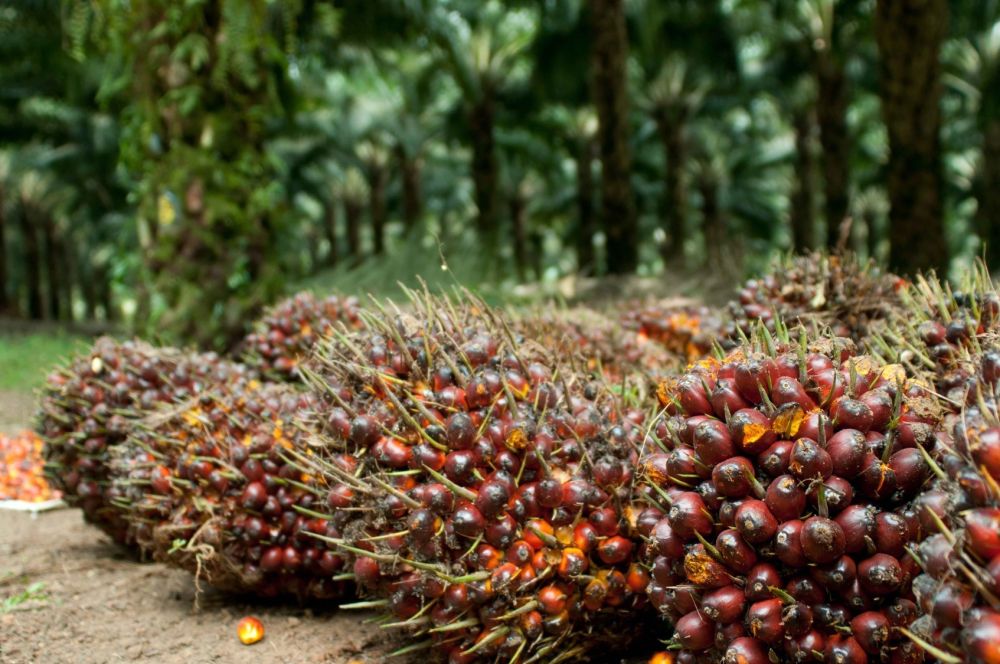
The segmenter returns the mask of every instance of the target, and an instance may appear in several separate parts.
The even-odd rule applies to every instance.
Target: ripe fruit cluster
[[[672,353],[690,362],[696,361],[708,355],[712,349],[713,344],[721,334],[722,326],[720,318],[706,307],[665,305],[651,305],[627,311],[624,316],[623,325],[626,329],[633,330],[639,335],[640,343],[649,339],[661,345]]]
[[[358,460],[355,470],[314,457],[308,473],[331,478],[328,506],[341,537],[332,541],[354,556],[353,573],[361,592],[378,598],[359,605],[387,609],[395,625],[415,633],[453,662],[493,659],[520,661],[561,661],[579,655],[601,635],[608,644],[632,633],[643,606],[648,574],[636,562],[627,505],[642,415],[619,411],[600,385],[558,372],[539,344],[516,342],[491,312],[477,302],[453,310],[439,302],[420,300],[414,308],[428,313],[373,321],[368,331],[325,345],[310,368],[310,384],[328,400],[314,420],[326,441],[318,447]]]
[[[828,662],[921,661],[920,651],[895,628],[909,624],[918,611],[908,588],[919,569],[906,550],[926,530],[913,504],[930,470],[920,447],[932,442],[933,423],[921,388],[905,382],[900,366],[882,366],[868,357],[856,355],[849,340],[834,340],[823,345],[791,347],[786,343],[741,348],[721,361],[705,361],[659,391],[666,413],[653,427],[658,447],[642,459],[642,498],[650,506],[639,515],[639,527],[646,537],[642,555],[651,570],[650,602],[675,624],[676,662],[809,662],[819,654]]]
[[[25,431],[9,437],[0,433],[0,501],[13,500],[38,503],[59,498],[61,494],[50,486],[43,475],[43,462],[42,458],[43,442],[36,434],[30,431]]]
[[[808,327],[829,327],[837,335],[860,341],[882,327],[878,323],[900,309],[900,296],[907,288],[906,281],[892,274],[882,272],[871,263],[864,263],[854,256],[825,255],[816,253],[779,262],[766,276],[748,281],[739,292],[737,300],[729,304],[730,322],[729,337],[734,340],[740,332],[749,335],[759,320],[773,330],[778,319],[788,325],[802,324]]]
[[[37,430],[45,442],[46,474],[53,486],[62,491],[66,502],[82,509],[87,520],[103,529],[117,542],[130,545],[129,524],[112,504],[117,495],[111,481],[109,466],[111,450],[125,440],[136,421],[159,406],[182,400],[210,386],[238,380],[252,372],[244,366],[223,360],[213,353],[194,354],[172,349],[155,348],[137,340],[120,343],[108,338],[100,338],[89,354],[77,358],[71,365],[51,372],[43,389],[37,419]]]
[[[150,557],[186,569],[218,588],[238,592],[252,592],[267,597],[284,594],[314,599],[344,596],[346,584],[333,578],[344,568],[345,558],[312,535],[338,536],[322,515],[327,491],[313,478],[305,476],[293,461],[297,455],[308,455],[307,432],[295,423],[296,415],[311,407],[309,396],[282,385],[261,385],[254,380],[221,385],[140,422],[126,442],[116,447],[111,467],[117,507],[123,510],[130,525],[129,537]]]
[[[279,303],[267,311],[255,325],[253,331],[243,340],[242,353],[247,364],[255,368],[262,375],[275,380],[299,380],[298,367],[320,340],[335,330],[339,324],[351,329],[358,329],[363,326],[357,299],[352,297],[330,296],[320,299],[310,292],[301,292]]]

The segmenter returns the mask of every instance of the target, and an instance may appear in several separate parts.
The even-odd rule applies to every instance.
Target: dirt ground
[[[30,425],[33,417],[35,406],[34,394],[5,390],[0,390],[0,433],[15,433],[20,429]]]

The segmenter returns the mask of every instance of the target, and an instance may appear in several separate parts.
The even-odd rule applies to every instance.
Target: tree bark
[[[880,238],[877,226],[877,214],[875,210],[869,207],[862,214],[864,224],[866,233],[866,246],[869,258],[876,261],[881,261],[880,250]]]
[[[592,167],[594,155],[594,142],[588,137],[582,137],[579,142],[576,153],[576,203],[578,219],[576,238],[577,269],[580,274],[589,275],[594,274],[597,268],[593,242],[596,226],[596,221],[594,212],[593,176]]]
[[[46,306],[45,317],[49,320],[59,320],[60,314],[60,297],[62,290],[60,282],[59,249],[54,226],[54,221],[48,211],[38,210],[38,215],[41,221],[42,237],[44,244],[44,251],[46,290]]]
[[[386,196],[387,172],[383,165],[371,164],[368,169],[369,199],[370,214],[372,225],[374,248],[374,255],[380,255],[384,253],[386,215]]]
[[[7,260],[5,216],[5,193],[2,187],[0,187],[0,314],[9,312],[10,306],[10,301],[8,293],[8,281]]]
[[[513,232],[513,245],[515,264],[518,277],[522,282],[526,280],[528,257],[526,223],[526,202],[522,194],[515,185],[508,202]]]
[[[337,207],[333,201],[328,201],[324,203],[324,229],[329,247],[325,262],[327,267],[333,267],[337,264],[338,258],[337,219]]]
[[[470,107],[469,117],[472,145],[472,173],[475,191],[475,199],[478,211],[476,222],[476,228],[482,240],[497,236],[497,211],[498,165],[495,146],[495,106],[491,91],[483,92],[484,97]]]
[[[45,311],[42,290],[41,262],[42,262],[31,206],[29,202],[22,197],[20,204],[20,212],[19,217],[24,248],[25,279],[27,288],[27,310],[29,318],[33,320],[43,320]]]
[[[688,213],[687,186],[684,166],[687,160],[686,147],[684,138],[685,124],[681,118],[670,118],[666,110],[657,114],[656,122],[665,160],[664,179],[664,207],[663,211],[664,229],[667,239],[662,248],[662,255],[665,263],[680,258],[683,263],[685,244],[687,239],[686,222]]]
[[[707,265],[708,269],[721,269],[723,265],[723,248],[726,241],[725,221],[719,205],[718,186],[718,178],[710,171],[706,169],[700,175],[698,179],[698,186],[702,201],[702,209]]]
[[[817,97],[817,120],[823,153],[821,162],[824,181],[824,213],[826,224],[826,246],[830,249],[836,248],[840,235],[840,227],[848,215],[849,203],[849,167],[851,146],[847,122],[849,99],[846,76],[842,64],[825,51],[818,55],[816,65]]]
[[[606,238],[608,272],[612,274],[634,273],[638,265],[638,223],[632,186],[630,181],[631,157],[628,139],[628,101],[626,89],[628,44],[625,22],[624,0],[589,0],[593,34],[592,73],[592,92],[599,122],[599,146],[601,162],[602,225]]]
[[[401,175],[402,185],[402,197],[403,217],[406,233],[413,229],[421,218],[423,211],[420,165],[417,157],[408,155],[402,145],[397,145],[396,153]]]
[[[986,258],[991,270],[995,272],[1000,269],[1000,119],[994,119],[983,126],[983,139],[980,169],[981,175],[979,184],[978,207],[977,215],[983,229],[982,236],[986,244]]]
[[[344,198],[344,212],[347,230],[347,236],[348,254],[353,265],[360,262],[362,257],[360,242],[360,229],[362,213],[362,202],[351,197]]]
[[[806,108],[796,112],[793,119],[793,125],[795,136],[795,183],[790,202],[790,221],[793,250],[797,253],[807,252],[813,248],[815,240],[815,162],[812,139],[814,127],[811,109]]]
[[[105,322],[115,322],[119,317],[119,313],[114,303],[113,292],[110,275],[106,265],[96,266],[94,271],[95,277],[100,290],[99,294],[101,306],[104,311]],[[146,301],[149,299],[148,290],[143,286],[143,296]]]
[[[947,32],[948,6],[946,0],[878,0],[875,16],[875,33],[881,59],[882,89],[882,112],[888,132],[890,151],[888,168],[890,267],[903,275],[931,268],[947,269],[948,257],[943,225],[943,182],[940,135],[941,121],[940,46]]]
[[[96,281],[96,269],[91,265],[83,265],[78,261],[77,265],[81,291],[84,307],[84,315],[86,320],[91,321],[97,320],[98,300],[98,293]]]

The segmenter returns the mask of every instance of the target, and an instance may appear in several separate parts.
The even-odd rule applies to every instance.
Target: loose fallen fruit
[[[261,621],[257,618],[248,616],[240,620],[237,627],[237,632],[240,642],[245,645],[251,645],[256,643],[263,639],[264,635],[264,627]]]

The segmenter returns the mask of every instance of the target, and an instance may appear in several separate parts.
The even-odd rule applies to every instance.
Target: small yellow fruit
[[[264,627],[261,621],[254,617],[247,616],[240,620],[237,627],[237,631],[240,642],[245,645],[251,645],[260,641],[264,636]]]

